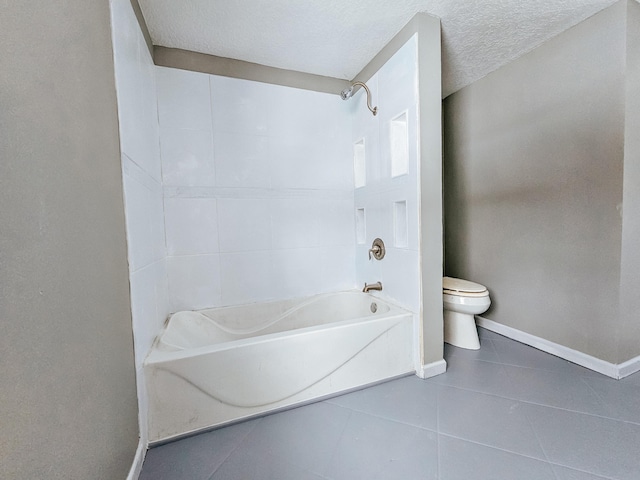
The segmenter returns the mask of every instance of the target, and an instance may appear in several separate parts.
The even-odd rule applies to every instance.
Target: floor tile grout
[[[501,395],[495,393],[477,390],[462,386],[439,383],[440,386],[462,390],[512,401],[520,402],[520,403],[559,410],[582,415],[610,420],[622,423],[640,426],[640,421],[636,422],[608,416],[602,414],[598,414],[556,406],[524,399]],[[601,400],[599,396],[597,400]]]
[[[575,471],[587,474],[595,477],[600,478],[603,480],[621,480],[621,479],[614,477],[605,476],[589,471],[558,463],[553,462],[549,462],[552,467],[556,466]]]
[[[251,429],[248,430],[237,444],[224,458],[220,463],[214,470],[208,478],[207,480],[211,480],[216,473],[225,463],[235,451],[237,451],[240,447],[246,440],[253,431],[257,428],[258,424],[262,422],[263,417],[256,419],[256,422]]]
[[[494,445],[490,445],[479,441],[461,437],[452,434],[444,433],[439,433],[439,435],[450,438],[479,445],[496,450],[519,456],[545,463],[552,463],[547,460],[535,457],[535,456],[528,455],[503,448]]]
[[[418,425],[406,422],[393,418],[387,416],[366,411],[333,403],[331,404],[366,416],[369,416],[398,424],[416,428],[422,430],[428,431],[434,433],[438,433],[437,431],[421,425]]]
[[[526,411],[523,412],[523,413],[530,427],[532,432],[533,432],[539,447],[543,454],[547,462],[547,463],[551,463],[550,459],[539,436],[533,423]],[[556,480],[560,480],[553,467],[551,467],[552,472]]]

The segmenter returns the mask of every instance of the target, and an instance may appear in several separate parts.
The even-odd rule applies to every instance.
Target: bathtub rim
[[[216,351],[223,351],[221,345],[229,345],[233,348],[249,343],[255,343],[264,339],[270,340],[274,337],[292,336],[298,333],[312,331],[328,325],[336,326],[348,323],[358,323],[373,318],[362,316],[321,325],[317,325],[261,335],[200,347],[177,350],[158,350],[157,345],[169,326],[172,316],[180,312],[174,312],[169,315],[154,340],[142,363],[142,366],[159,364],[166,361],[192,357],[196,354],[203,354]],[[359,289],[350,289],[315,294],[304,297],[298,297],[290,299],[273,300],[268,302],[255,302],[236,305],[229,305],[218,307],[202,308],[192,311],[199,312],[205,310],[240,308],[255,304],[282,302],[293,300],[303,301],[313,298],[317,298],[346,293],[353,293],[369,297],[372,301],[383,302],[389,307],[389,311],[377,318],[389,318],[397,315],[416,314],[391,299],[383,298],[368,292],[366,293]]]
[[[377,316],[362,316],[325,324],[278,332],[209,345],[194,348],[170,351],[164,351],[156,349],[156,345],[168,326],[169,319],[161,332],[156,338],[150,351],[142,364],[149,367],[176,360],[180,360],[206,354],[221,352],[245,346],[265,343],[284,338],[293,338],[297,336],[307,335],[319,330],[344,327],[365,322],[378,322],[391,320],[397,317],[413,316],[412,312],[379,298],[368,295],[372,298],[383,301],[389,305],[390,310],[383,315]]]

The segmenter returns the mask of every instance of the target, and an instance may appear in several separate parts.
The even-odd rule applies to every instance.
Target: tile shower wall
[[[154,65],[139,27],[129,0],[111,0],[111,9],[115,69],[119,119],[130,278],[131,302],[140,417],[141,438],[146,446],[146,394],[144,390],[142,363],[156,335],[161,328],[169,312],[165,259],[165,241],[156,93]]]
[[[365,93],[361,90],[350,104],[352,120],[351,154],[356,180],[354,216],[357,220],[356,275],[358,285],[382,281],[384,289],[379,295],[388,298],[416,313],[420,313],[419,227],[418,114],[417,55],[417,39],[414,35],[367,83],[372,92],[373,104],[378,106],[378,115],[374,116],[367,110]],[[368,252],[373,240],[378,237],[385,241],[386,255],[382,261],[368,260]]]
[[[284,299],[355,287],[353,169],[350,135],[349,107],[339,96],[156,66],[165,216],[169,295],[172,311]]]

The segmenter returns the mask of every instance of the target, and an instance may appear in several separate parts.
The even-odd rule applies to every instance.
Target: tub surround
[[[334,95],[156,66],[157,78],[169,288],[171,311],[232,305],[298,297],[318,293],[355,288],[355,265],[353,202],[353,176],[348,139],[349,129],[346,105]]]
[[[269,302],[358,287],[357,242],[375,230],[389,230],[392,253],[384,259],[384,297],[412,311],[414,346],[405,351],[414,355],[414,368],[423,377],[444,371],[442,356],[441,264],[440,139],[440,69],[439,20],[422,14],[415,17],[360,74],[360,78],[375,75],[379,125],[366,148],[375,148],[379,160],[362,158],[364,174],[377,170],[392,176],[398,198],[391,198],[390,182],[378,187],[385,198],[385,215],[366,214],[364,205],[356,210],[352,134],[359,100],[344,103],[338,95],[340,88],[331,94],[270,84],[270,73],[256,81],[152,65],[144,37],[137,25],[134,10],[123,1],[114,4],[114,46],[121,124],[122,159],[126,201],[136,365],[140,365],[161,322],[170,311]],[[145,382],[139,382],[140,416],[146,411]],[[348,388],[384,378],[378,377],[342,386]],[[437,301],[422,308],[421,295]],[[146,445],[146,429],[141,427],[141,443]],[[418,185],[429,190],[423,198],[418,192]],[[146,100],[156,94],[157,106]],[[420,273],[421,260],[429,271]],[[426,230],[429,239],[416,237]],[[416,212],[425,212],[423,224]],[[163,238],[165,250],[157,248]],[[260,77],[260,69],[249,69]],[[417,254],[427,248],[430,255]]]

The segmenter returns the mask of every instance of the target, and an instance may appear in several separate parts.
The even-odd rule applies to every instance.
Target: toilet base
[[[457,347],[473,350],[478,350],[480,346],[474,315],[445,310],[444,313],[444,341]]]

